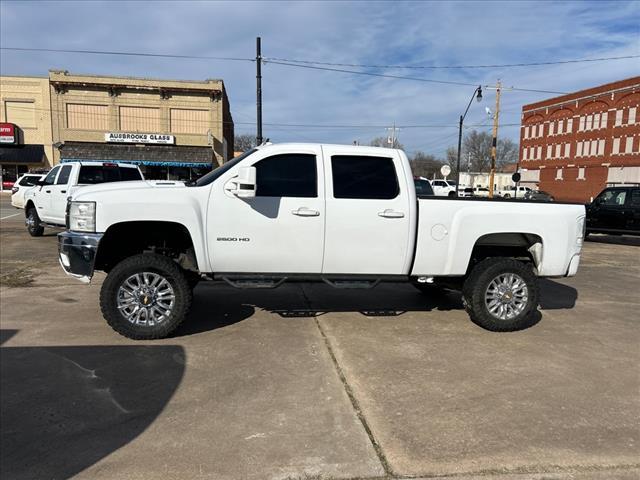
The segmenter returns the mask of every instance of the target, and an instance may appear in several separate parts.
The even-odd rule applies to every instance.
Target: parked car
[[[587,216],[586,228],[587,234],[594,233],[640,235],[640,186],[616,186],[607,188],[600,193],[586,208]]]
[[[471,187],[461,185],[459,188],[458,192],[458,196],[461,197],[473,197],[474,195],[474,189]]]
[[[525,193],[532,191],[531,187],[523,186],[518,186],[512,185],[504,189],[496,191],[498,197],[499,196],[506,199],[515,197],[516,198],[524,198]]]
[[[24,208],[24,198],[25,192],[36,185],[37,181],[42,179],[45,175],[43,174],[30,174],[28,173],[21,176],[14,184],[12,188],[11,202],[12,206],[20,209]]]
[[[414,184],[417,197],[426,196],[434,196],[434,192],[429,181],[427,179],[420,177],[414,177]]]
[[[536,190],[530,190],[525,193],[523,198],[526,200],[552,202],[554,201],[554,197],[548,193],[544,191]]]
[[[121,163],[86,161],[75,161],[57,165],[42,179],[38,182],[36,187],[30,189],[25,193],[24,204],[26,224],[29,233],[33,236],[42,236],[45,226],[63,227],[65,223],[67,200],[75,191],[88,185],[103,183],[127,181],[139,181],[144,179],[140,170],[136,165]]]
[[[436,196],[449,196],[451,197],[456,196],[456,182],[451,180],[431,180],[430,182]]]
[[[410,282],[421,288],[441,284],[461,289],[471,320],[491,331],[507,331],[526,328],[537,322],[538,277],[574,276],[579,266],[584,231],[585,207],[581,205],[460,201],[451,201],[433,196],[416,197],[409,161],[402,150],[371,147],[290,143],[257,147],[230,161],[190,185],[167,182],[124,182],[86,187],[73,193],[69,203],[68,230],[58,235],[60,263],[66,272],[88,283],[96,270],[108,272],[101,288],[100,305],[107,322],[117,332],[134,340],[167,337],[186,317],[193,297],[192,288],[200,280],[220,279],[237,288],[274,288],[288,280],[322,281],[337,288],[371,288],[380,282]]]
[[[489,188],[485,187],[474,187],[472,191],[472,196],[488,198],[489,196]]]

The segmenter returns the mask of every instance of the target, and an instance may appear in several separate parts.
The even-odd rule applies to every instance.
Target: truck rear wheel
[[[541,317],[537,311],[539,296],[538,279],[530,267],[522,262],[509,258],[488,258],[478,263],[472,270],[463,287],[463,299],[465,307],[472,321],[483,328],[492,331],[514,331],[526,329],[538,322]]]
[[[174,331],[184,320],[189,310],[192,299],[192,291],[183,271],[172,259],[156,254],[140,254],[128,258],[117,264],[109,273],[102,286],[100,297],[100,305],[104,317],[112,328],[121,335],[134,340],[164,338]]]
[[[36,208],[32,206],[28,209],[26,217],[26,223],[27,229],[30,235],[34,237],[38,237],[43,235],[44,231],[44,227],[41,225],[39,216],[38,216]]]

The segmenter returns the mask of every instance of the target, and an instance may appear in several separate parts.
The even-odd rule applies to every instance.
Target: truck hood
[[[186,188],[185,183],[180,181],[146,180],[142,181],[130,181],[112,182],[86,186],[82,186],[72,194],[72,200],[81,199],[89,200],[93,194],[112,192],[129,192],[153,189],[171,189]]]

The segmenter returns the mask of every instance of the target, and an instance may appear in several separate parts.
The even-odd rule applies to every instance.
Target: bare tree
[[[417,151],[410,160],[412,171],[415,176],[420,176],[428,178],[432,178],[440,175],[440,169],[444,163],[441,159],[437,159],[434,155],[426,154],[421,151]]]
[[[376,137],[370,141],[370,145],[372,146],[388,148],[395,148],[404,150],[404,146],[396,139],[394,139],[394,141],[393,146],[391,146],[386,137]]]
[[[234,149],[237,151],[243,152],[255,147],[256,145],[256,139],[254,135],[248,134],[242,134],[234,136]]]
[[[450,166],[451,170],[451,175],[456,175],[457,169],[457,148],[456,148],[452,146],[452,147],[447,148],[446,153],[446,163]]]
[[[487,132],[480,132],[473,130],[464,137],[461,159],[461,170],[464,171],[468,169],[472,172],[481,172],[486,173],[490,171],[491,165],[491,157],[492,135]],[[518,145],[508,138],[506,139],[498,139],[496,153],[496,171],[508,164],[517,162],[519,151]],[[457,149],[451,146],[447,151],[447,160],[454,172],[455,172],[457,161]]]

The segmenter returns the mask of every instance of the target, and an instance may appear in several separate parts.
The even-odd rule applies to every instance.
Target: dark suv
[[[640,235],[640,186],[615,186],[604,189],[591,203],[586,206],[586,226],[587,234],[594,233]]]

